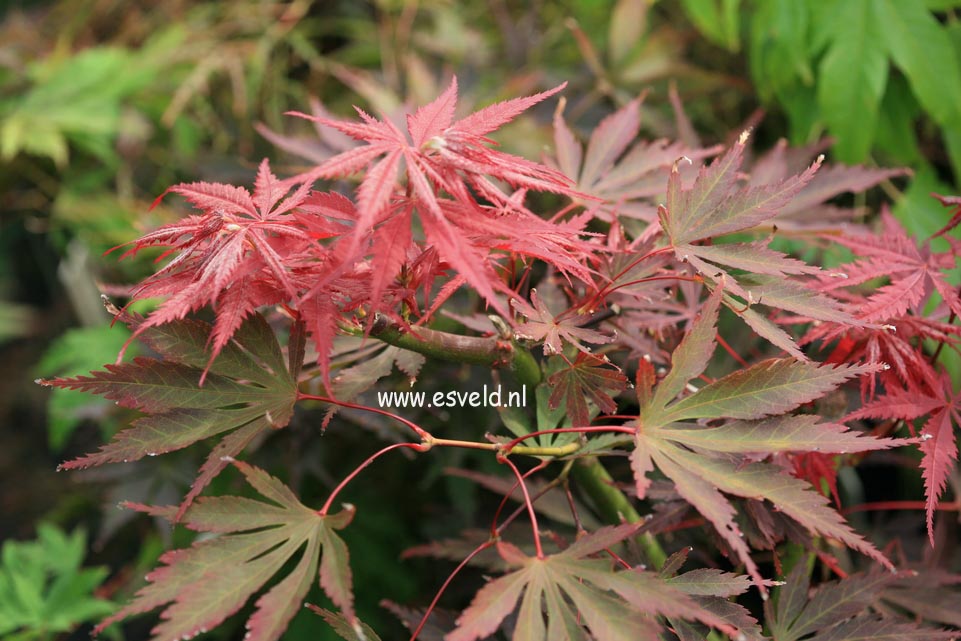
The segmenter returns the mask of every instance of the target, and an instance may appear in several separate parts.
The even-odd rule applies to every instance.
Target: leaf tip
[[[566,107],[567,100],[565,96],[560,96],[558,99],[557,105],[555,109],[554,118],[559,119],[563,117],[563,113]]]
[[[681,162],[686,162],[690,165],[693,165],[693,160],[686,155],[682,155],[681,157],[677,158],[674,162],[672,166],[672,173],[677,174],[679,171],[679,166]]]

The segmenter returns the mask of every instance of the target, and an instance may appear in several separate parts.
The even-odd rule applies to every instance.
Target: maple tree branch
[[[505,455],[516,452],[523,453],[530,449],[517,445],[525,440],[543,435],[553,434],[576,433],[603,433],[618,432],[628,434],[633,434],[636,429],[620,426],[588,426],[584,427],[556,428],[536,431],[515,438],[502,446],[501,447]],[[571,445],[552,448],[540,448],[543,449],[557,450],[565,449]],[[577,448],[572,450],[571,453],[576,452],[580,447],[579,443]]]
[[[424,444],[431,447],[453,447],[491,451],[506,456],[513,454],[540,457],[561,457],[575,453],[582,445],[576,442],[554,447],[528,446],[519,446],[509,447],[499,443],[491,443],[430,437],[424,440]]]
[[[502,368],[508,365],[522,383],[536,386],[541,380],[540,366],[529,352],[511,341],[496,337],[471,337],[425,328],[417,328],[415,333],[406,331],[386,317],[378,314],[374,318],[370,331],[370,336],[392,345],[444,360],[493,368]],[[624,493],[613,485],[612,477],[598,460],[594,457],[575,462],[572,471],[576,480],[608,522],[615,524],[625,521],[631,523],[644,520]],[[517,445],[522,438],[511,443],[508,448],[509,453],[533,456],[562,456],[574,453],[581,446],[576,442],[560,447],[540,447]],[[652,566],[659,569],[666,560],[667,555],[652,534],[644,533],[638,537],[639,544]],[[424,443],[430,445],[499,451],[504,445],[498,444],[447,439],[429,438]]]
[[[541,381],[540,366],[528,351],[511,340],[497,336],[487,337],[472,337],[421,327],[409,332],[380,313],[374,316],[369,332],[370,336],[389,344],[434,358],[461,363],[479,365],[494,369],[509,368],[522,384],[534,386]]]
[[[328,403],[346,408],[372,412],[398,421],[410,428],[421,438],[421,451],[425,452],[434,447],[453,447],[491,451],[506,455],[515,454],[540,457],[561,457],[575,453],[582,445],[576,442],[554,447],[528,446],[516,445],[528,437],[516,439],[507,445],[496,443],[437,438],[416,424],[392,412],[378,408],[340,400],[328,397],[303,393],[298,393],[298,400],[310,400]],[[582,428],[573,431],[617,431],[617,428]],[[551,432],[572,431],[571,429],[551,430]],[[527,436],[536,436],[547,432],[538,432]]]

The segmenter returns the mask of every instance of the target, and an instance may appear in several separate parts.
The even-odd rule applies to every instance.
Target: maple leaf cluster
[[[942,236],[957,223],[956,217],[943,229],[919,245],[888,210],[881,212],[881,232],[873,235],[861,230],[835,237],[835,241],[851,250],[857,257],[856,261],[839,266],[846,278],[820,284],[819,289],[832,291],[844,299],[855,316],[873,325],[859,328],[844,327],[828,324],[812,329],[804,339],[810,341],[840,337],[827,360],[837,362],[860,358],[890,364],[888,369],[865,381],[863,391],[867,402],[847,417],[852,420],[865,418],[910,421],[924,419],[919,435],[926,495],[926,519],[929,536],[934,541],[934,513],[958,457],[955,427],[961,425],[960,400],[953,381],[928,350],[925,342],[939,345],[934,350],[939,353],[944,347],[957,352],[961,330],[953,321],[961,311],[961,292],[949,283],[947,273],[956,267],[959,245],[956,239],[945,236],[950,251],[938,252],[932,249],[930,240]],[[887,282],[865,296],[854,290],[857,286],[876,279],[883,279]]]
[[[398,122],[357,110],[358,120],[336,120],[319,107],[299,116],[336,135],[336,153],[312,155],[313,167],[283,180],[262,162],[252,190],[224,184],[184,183],[165,191],[182,196],[199,211],[142,236],[123,255],[161,246],[163,266],[133,290],[132,299],[164,298],[149,317],[115,313],[156,356],[108,366],[101,372],[43,383],[100,394],[145,414],[98,451],[63,464],[69,469],[136,460],[218,438],[180,507],[134,507],[215,536],[163,556],[147,587],[110,621],[163,607],[154,638],[191,637],[231,616],[285,565],[295,568],[257,600],[247,628],[254,639],[277,640],[315,578],[341,612],[319,611],[345,639],[374,637],[354,614],[347,547],[335,532],[349,525],[354,509],[328,514],[339,485],[321,510],[309,510],[278,479],[233,458],[291,420],[298,400],[363,409],[355,400],[397,366],[413,381],[428,356],[486,366],[532,382],[537,408],[499,414],[515,439],[497,433],[475,443],[435,438],[415,423],[379,408],[366,408],[411,427],[422,441],[391,445],[361,465],[398,446],[425,452],[439,444],[492,451],[516,473],[514,485],[487,483],[526,504],[534,539],[533,553],[505,538],[496,520],[482,538],[430,548],[439,557],[455,549],[470,561],[490,550],[502,575],[486,584],[445,634],[450,641],[482,639],[509,625],[514,639],[697,639],[709,627],[735,638],[764,639],[762,628],[747,609],[729,600],[755,585],[765,597],[773,585],[756,550],[767,550],[780,570],[779,546],[787,541],[824,559],[823,540],[836,541],[890,570],[895,564],[833,509],[828,493],[838,502],[836,471],[842,456],[917,444],[922,449],[928,531],[958,455],[954,432],[961,419],[961,399],[937,355],[959,347],[961,296],[949,277],[961,245],[946,234],[961,218],[957,212],[941,233],[947,252],[916,242],[886,209],[878,217],[880,230],[855,222],[857,211],[828,202],[904,172],[826,165],[819,146],[794,151],[783,144],[752,161],[745,131],[726,148],[640,140],[640,97],[603,119],[583,146],[563,117],[563,101],[554,116],[555,153],[538,163],[500,151],[487,135],[565,87],[495,104],[457,120],[457,79],[437,99]],[[861,588],[879,593],[896,583],[893,573],[857,575],[807,596],[808,576],[798,561],[776,607],[765,608],[775,639],[895,638],[948,638],[948,633],[874,615],[882,607],[856,595]],[[660,518],[673,526],[692,508],[742,575],[704,568],[677,574],[688,553],[645,552],[657,573],[621,559],[613,550],[653,535]],[[609,455],[629,456],[631,481],[620,486],[596,476],[595,491],[621,497],[615,521],[585,534],[574,494],[567,491],[560,511],[546,507],[574,464]],[[454,335],[427,326],[460,288],[469,288],[492,315],[449,312],[466,330]],[[267,501],[198,495],[232,462]],[[509,458],[526,454],[542,461],[530,474],[562,459],[565,472],[539,493]],[[562,522],[569,509],[577,539],[541,536],[536,511]],[[803,250],[828,254],[842,248],[854,261],[824,268],[800,259]],[[322,191],[321,182],[357,178],[354,192]],[[542,202],[562,202],[542,217],[526,199],[534,191]],[[898,421],[923,421],[908,439],[895,436]],[[632,500],[662,513],[643,525]],[[329,396],[305,394],[306,379],[320,379]],[[273,322],[291,325],[286,347],[276,337]],[[735,349],[724,338],[746,330],[753,336]],[[832,414],[819,409],[833,395],[845,406]],[[213,324],[186,317],[209,306]],[[848,398],[859,390],[862,404],[848,411]],[[868,419],[876,429],[869,433],[855,425]],[[829,613],[831,598],[845,606]]]
[[[406,132],[388,120],[378,120],[358,109],[361,123],[295,113],[363,142],[327,159],[302,175],[280,180],[271,172],[267,159],[260,165],[252,194],[242,187],[216,183],[179,184],[164,192],[181,195],[202,213],[165,225],[133,242],[124,257],[150,247],[167,247],[161,258],[173,258],[132,292],[132,299],[159,297],[166,299],[141,327],[159,326],[210,305],[216,314],[210,359],[215,359],[245,318],[262,306],[283,304],[306,323],[325,364],[340,322],[359,309],[367,315],[382,311],[405,321],[430,313],[460,284],[468,284],[496,309],[506,315],[505,297],[512,294],[503,277],[504,262],[515,257],[542,260],[571,276],[589,280],[591,252],[582,235],[587,217],[560,222],[547,222],[524,207],[525,192],[532,190],[574,195],[573,183],[557,170],[495,149],[486,135],[532,106],[561,90],[563,85],[548,92],[495,104],[455,122],[457,80],[437,99],[407,117]],[[353,199],[335,192],[315,191],[315,181],[356,175],[364,174]],[[446,292],[434,298],[430,285],[449,271],[457,273]],[[429,308],[418,304],[417,290],[432,302]],[[395,311],[402,302],[405,306],[404,319]]]

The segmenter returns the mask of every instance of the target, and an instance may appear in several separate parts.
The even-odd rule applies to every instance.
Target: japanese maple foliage
[[[406,133],[387,119],[378,121],[358,108],[361,123],[295,113],[366,143],[330,158],[297,179],[309,185],[319,178],[335,178],[365,172],[357,192],[358,217],[350,236],[349,257],[372,237],[375,260],[383,261],[373,289],[375,302],[384,282],[395,278],[401,262],[386,258],[396,244],[400,229],[409,229],[413,212],[417,212],[427,240],[486,299],[499,308],[495,292],[503,289],[486,260],[490,249],[501,248],[547,260],[561,269],[586,278],[585,251],[577,241],[578,226],[548,224],[523,207],[522,195],[507,193],[490,179],[498,179],[515,188],[573,194],[572,184],[564,175],[545,166],[493,149],[485,136],[530,107],[563,89],[563,85],[544,93],[493,105],[454,122],[458,83],[454,77],[449,88],[433,102],[408,116]]]
[[[180,506],[129,506],[205,534],[188,548],[167,552],[130,603],[100,626],[162,607],[153,639],[186,639],[218,625],[250,602],[249,639],[278,640],[316,582],[339,611],[314,608],[343,638],[373,640],[377,633],[357,617],[348,549],[340,534],[364,505],[335,507],[343,489],[381,457],[401,448],[425,457],[439,447],[463,448],[502,464],[503,478],[468,470],[458,473],[505,496],[484,529],[419,547],[412,553],[462,561],[450,578],[472,563],[492,576],[446,625],[430,618],[450,579],[418,616],[398,606],[413,633],[461,641],[504,635],[517,640],[710,638],[840,641],[868,638],[947,639],[956,620],[903,596],[920,575],[898,571],[885,539],[859,531],[844,519],[837,470],[885,449],[920,448],[928,533],[934,542],[935,514],[957,461],[958,391],[938,357],[958,348],[961,299],[951,276],[959,244],[949,237],[946,253],[910,237],[886,209],[867,223],[830,199],[900,175],[898,170],[828,166],[819,146],[794,151],[782,143],[752,162],[747,131],[727,149],[639,139],[641,99],[632,100],[600,122],[584,148],[558,108],[554,117],[556,151],[542,164],[495,149],[492,132],[565,88],[500,102],[459,118],[457,79],[437,99],[407,115],[405,127],[357,109],[358,120],[339,120],[319,108],[305,118],[336,142],[337,153],[310,154],[312,168],[282,180],[262,161],[251,190],[226,184],[190,183],[169,188],[197,210],[134,241],[125,256],[153,247],[165,248],[157,271],[133,289],[131,299],[164,299],[146,318],[108,307],[153,354],[85,375],[41,383],[98,394],[144,414],[99,450],[62,464],[66,470],[164,455],[217,438]],[[284,482],[237,458],[272,445],[299,410],[320,403],[332,431],[341,425],[337,407],[366,411],[392,440],[326,492],[323,505],[308,508]],[[366,394],[397,367],[413,386],[426,362],[479,366],[486,382],[523,388],[529,407],[500,407],[500,426],[438,425],[437,412],[389,411]],[[199,495],[232,465],[263,498]],[[855,261],[824,266],[804,260],[844,248]],[[809,591],[814,563],[841,578]],[[737,600],[752,588],[776,601]],[[211,310],[213,323],[187,316]]]

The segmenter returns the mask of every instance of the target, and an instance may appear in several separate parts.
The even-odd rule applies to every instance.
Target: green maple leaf
[[[198,321],[182,320],[142,329],[137,337],[163,359],[135,358],[132,362],[105,366],[105,371],[94,372],[87,376],[38,381],[44,385],[99,394],[125,407],[137,409],[145,414],[98,451],[62,464],[59,469],[83,468],[114,462],[126,462],[174,451],[208,438],[223,435],[206,460],[180,510],[181,516],[191,502],[226,465],[225,458],[237,455],[261,432],[286,426],[290,420],[297,397],[297,377],[303,358],[303,331],[298,323],[292,332],[288,359],[284,356],[272,329],[261,315],[255,314],[246,320],[211,364],[209,350],[211,325]],[[141,319],[127,316],[123,318],[135,329]]]
[[[824,583],[810,596],[810,580],[806,563],[798,563],[786,579],[784,586],[776,590],[776,600],[765,605],[767,618],[774,641],[798,641],[802,639],[813,641],[938,641],[956,638],[956,632],[919,627],[917,623],[891,617],[882,619],[868,612],[870,606],[879,600],[884,589],[912,576],[907,573],[898,574],[877,572],[849,576],[839,581]]]
[[[310,609],[325,620],[338,635],[346,641],[380,641],[380,637],[366,624],[348,620],[341,612],[333,612],[319,607],[313,604],[307,604]]]
[[[660,572],[660,576],[666,579],[668,584],[688,595],[702,607],[726,621],[733,628],[738,630],[737,639],[743,641],[764,641],[765,637],[758,622],[745,607],[733,601],[732,598],[744,593],[751,587],[751,578],[711,568],[700,568],[675,576],[675,572],[686,560],[691,548],[682,548],[666,561]],[[702,641],[706,636],[704,625],[669,616],[670,625],[680,641]],[[766,582],[767,586],[774,582]]]
[[[736,143],[722,156],[709,165],[701,168],[692,186],[685,188],[676,162],[669,177],[666,205],[658,207],[659,220],[676,258],[692,267],[711,285],[723,286],[729,295],[742,298],[749,308],[738,314],[757,334],[801,360],[805,358],[791,336],[749,307],[756,303],[792,312],[804,318],[857,325],[858,321],[844,310],[837,300],[813,290],[794,277],[820,273],[821,269],[769,248],[769,240],[721,244],[714,242],[718,237],[737,232],[745,232],[776,219],[779,213],[790,205],[817,174],[823,159],[819,158],[804,172],[764,184],[743,184],[740,171],[749,134],[745,131]],[[729,298],[728,305],[733,308],[744,308],[744,304]]]
[[[610,559],[592,557],[637,532],[638,523],[603,528],[582,537],[562,552],[541,558],[526,556],[515,546],[502,541],[497,544],[501,557],[516,570],[493,580],[481,589],[457,621],[458,627],[446,637],[446,641],[472,641],[486,638],[497,630],[505,618],[520,604],[513,635],[515,641],[556,641],[596,639],[600,641],[656,641],[664,628],[657,617],[667,617],[697,621],[733,634],[737,631],[723,619],[703,607],[683,590],[652,573],[636,569],[612,571]]]
[[[639,414],[632,461],[638,495],[643,497],[650,482],[647,475],[656,467],[674,482],[678,492],[714,526],[746,566],[749,574],[764,588],[749,549],[735,521],[736,510],[723,494],[768,501],[815,534],[834,538],[890,567],[890,563],[874,546],[857,535],[829,505],[827,499],[804,482],[764,458],[774,453],[815,451],[839,453],[890,448],[902,444],[901,440],[869,438],[848,430],[844,425],[821,422],[817,416],[785,414],[801,405],[817,399],[852,377],[878,369],[874,364],[830,367],[792,359],[768,360],[726,376],[676,401],[692,380],[702,374],[715,349],[716,323],[723,294],[720,288],[715,291],[672,356],[672,369],[655,389],[651,375],[638,375]],[[705,419],[733,419],[714,427],[690,421]],[[641,374],[650,370],[642,366]]]
[[[98,626],[97,632],[116,621],[164,606],[160,622],[152,629],[152,640],[186,639],[213,628],[242,607],[250,597],[301,552],[295,568],[256,601],[255,610],[247,622],[247,641],[274,641],[280,637],[290,620],[301,608],[304,597],[318,574],[321,587],[342,612],[346,621],[355,622],[347,546],[335,532],[350,524],[355,512],[351,506],[336,515],[324,515],[304,506],[285,485],[258,468],[234,461],[249,483],[269,502],[233,496],[199,498],[184,514],[183,523],[191,529],[217,536],[196,541],[191,548],[170,551],[161,556],[162,566],[146,576],[149,584],[139,591],[133,601]],[[178,507],[158,508],[130,505],[136,509],[173,520]]]

